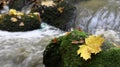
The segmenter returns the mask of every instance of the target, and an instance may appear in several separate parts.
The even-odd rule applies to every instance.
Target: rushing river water
[[[77,16],[76,23],[76,27],[79,27],[83,29],[88,32],[93,33],[95,33],[97,29],[101,28],[107,30],[109,30],[120,31],[120,0],[87,0],[89,1],[84,1],[79,3],[76,5],[77,9]]]
[[[49,43],[50,39],[63,33],[63,32],[56,28],[43,23],[42,24],[43,29],[41,29],[25,32],[12,32],[0,31],[0,67],[44,67],[43,63],[42,65],[43,52],[45,48],[45,46]]]
[[[50,39],[63,33],[62,31],[56,28],[43,23],[42,24],[42,29],[35,30],[26,32],[14,32],[0,31],[0,67],[44,67],[43,63],[42,65],[43,57],[43,52],[47,44],[49,43]],[[91,33],[93,34],[95,33],[96,35],[100,34],[104,34],[105,38],[109,40],[110,41],[115,42],[120,44],[120,8],[120,0],[87,0],[89,1],[84,1],[76,4],[77,10],[76,23],[76,27],[79,27],[86,31]]]
[[[90,33],[93,34],[103,34],[106,39],[112,42],[114,42],[118,44],[120,44],[120,0],[88,0],[80,2],[75,5],[77,9],[77,13],[76,20],[75,24],[77,28],[79,27],[85,31]]]

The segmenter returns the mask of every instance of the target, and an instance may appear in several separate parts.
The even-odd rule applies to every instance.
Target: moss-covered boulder
[[[55,6],[48,7],[44,6],[40,7],[38,11],[42,14],[41,15],[42,21],[43,21],[51,25],[61,29],[62,30],[66,30],[64,31],[70,30],[73,26],[74,28],[74,23],[76,15],[76,10],[75,6],[74,6],[71,4],[64,2],[60,2],[62,3],[59,3]]]
[[[25,2],[27,1],[23,0],[10,0],[9,4],[8,4],[10,8],[15,9],[20,11],[25,5],[26,3]]]
[[[84,33],[86,32],[77,31],[79,30],[75,30],[69,33],[67,33],[67,35],[62,36],[58,38],[54,38],[51,42],[46,48],[43,55],[44,55],[43,62],[45,65],[45,67],[120,67],[120,57],[119,59],[120,53],[120,48],[118,48],[114,46],[110,43],[105,42],[103,46],[102,47],[101,46],[102,50],[101,52],[97,54],[93,54],[91,55],[91,59],[86,60],[88,61],[85,60],[77,54],[77,50],[80,48],[78,46],[82,45],[85,42],[80,42],[83,40],[87,37],[88,37],[88,34]],[[78,41],[81,40],[79,43],[72,43],[73,41],[74,40]]]
[[[1,14],[0,17],[0,30],[2,30],[14,32],[15,30],[15,32],[18,31],[28,31],[36,29],[39,29],[40,28],[41,20],[40,22],[40,17],[39,13],[35,12],[36,13],[25,14],[21,12],[17,11],[13,9],[11,9],[8,14]]]

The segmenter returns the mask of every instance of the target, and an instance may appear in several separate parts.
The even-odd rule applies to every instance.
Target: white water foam
[[[42,64],[43,58],[43,52],[47,44],[48,44],[51,39],[52,38],[59,35],[63,33],[63,32],[56,28],[48,25],[44,23],[42,23],[42,29],[32,30],[34,31],[20,32],[14,32],[0,31],[0,67],[44,67],[43,62]]]

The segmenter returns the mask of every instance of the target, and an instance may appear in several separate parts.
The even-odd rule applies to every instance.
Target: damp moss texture
[[[86,61],[78,55],[77,54],[77,50],[80,48],[78,47],[80,44],[79,45],[71,43],[73,39],[74,40],[78,40],[83,38],[83,39],[87,37],[89,35],[84,32],[78,31],[79,30],[75,30],[73,31],[72,32],[68,34],[52,40],[51,42],[46,48],[43,55],[44,55],[43,62],[45,65],[45,67],[120,67],[120,56],[119,58],[120,54],[120,48],[116,47],[113,47],[113,45],[109,43],[106,42],[106,44],[105,42],[103,47],[102,45],[102,49],[103,49],[100,53],[96,54],[97,55],[92,54],[92,58]]]
[[[41,16],[42,20],[43,21],[47,23],[60,29],[66,31],[70,30],[73,26],[74,28],[74,23],[76,15],[76,7],[71,4],[64,2],[60,2],[62,3],[58,3],[56,6],[52,7],[47,7],[43,6],[44,13],[41,12]],[[38,10],[39,12],[41,11],[39,10]]]
[[[0,20],[0,30],[8,31],[12,32],[23,31],[28,31],[38,29],[40,28],[41,21],[39,21],[38,17],[32,14],[31,16],[27,15],[19,16],[14,16],[6,14],[5,15],[1,15]]]

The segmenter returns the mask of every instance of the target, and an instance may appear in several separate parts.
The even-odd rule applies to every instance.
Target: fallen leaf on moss
[[[17,11],[14,9],[10,9],[9,11],[9,15],[17,15]]]
[[[12,17],[10,20],[13,22],[17,22],[18,21],[17,18]]]
[[[66,32],[65,34],[66,36],[70,34],[72,32]]]
[[[78,41],[74,40],[73,39],[72,44],[82,44],[86,41],[82,40]]]
[[[60,7],[56,9],[61,13],[63,13],[64,9],[64,7]]]
[[[82,46],[78,46],[80,47],[77,52],[78,56],[80,53],[80,57],[83,57],[83,59],[87,60],[91,58],[91,48],[89,46],[85,45],[80,45]]]
[[[41,5],[44,5],[48,7],[56,5],[53,1],[43,1],[42,0]]]
[[[18,25],[20,26],[24,26],[24,23],[22,22]]]
[[[41,15],[37,12],[32,13],[37,16],[39,15]]]
[[[73,39],[72,44],[79,44],[79,41],[74,40]]]
[[[119,47],[120,49],[120,45],[118,45],[114,43],[112,44],[116,47]]]
[[[57,41],[57,38],[54,38],[53,41],[53,43],[57,43],[58,39]]]
[[[78,41],[82,44],[86,42],[83,40]]]
[[[104,38],[100,37],[101,36],[97,36],[91,35],[93,36],[89,36],[89,37],[85,39],[86,46],[87,45],[92,48],[92,53],[95,53],[96,54],[100,52],[101,50],[102,43],[104,42]]]
[[[89,37],[85,39],[85,44],[80,46],[80,47],[77,52],[78,56],[80,53],[80,57],[83,57],[83,59],[87,60],[91,58],[91,54],[93,53],[96,54],[100,52],[101,50],[102,43],[104,42],[104,38],[100,37],[101,36],[97,36],[91,35],[93,36],[89,36]]]
[[[22,17],[21,16],[17,16],[18,19],[22,19]]]

